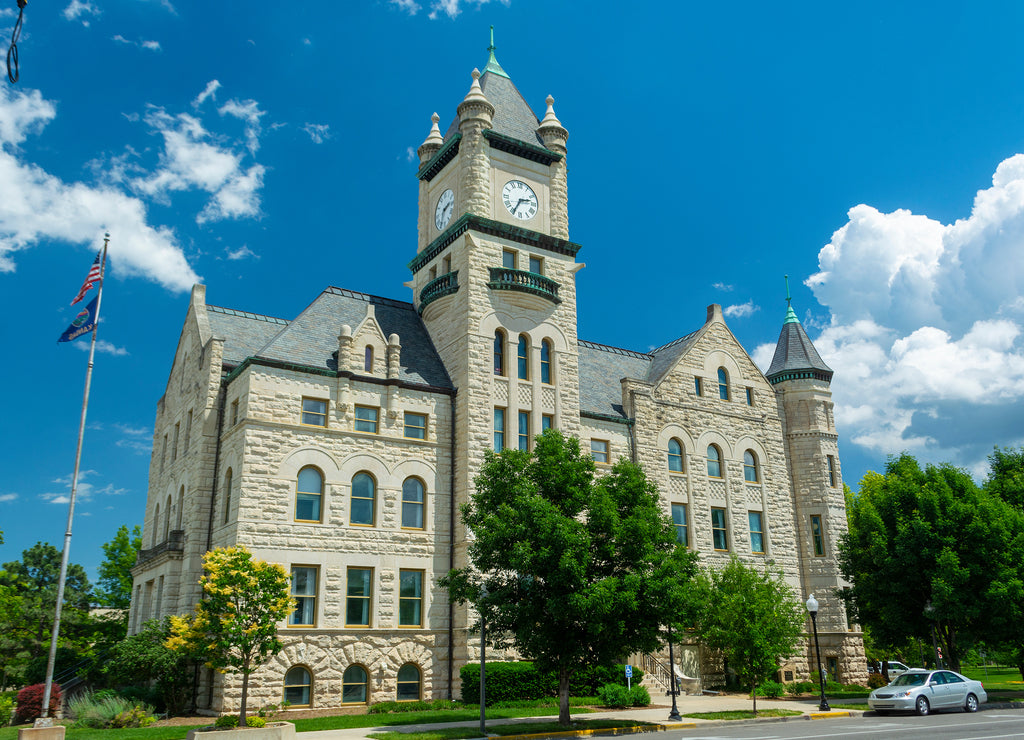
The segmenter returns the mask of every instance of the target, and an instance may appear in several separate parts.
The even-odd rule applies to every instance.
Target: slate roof
[[[826,376],[829,381],[834,373],[822,360],[802,326],[797,320],[785,322],[780,333],[773,359],[766,375],[770,382],[775,377],[787,372],[802,371],[815,371]]]
[[[653,359],[651,355],[580,340],[578,346],[580,404],[581,411],[607,415],[625,416],[624,410],[621,404],[622,396],[620,380],[625,377],[629,377],[644,380],[648,378]]]
[[[647,378],[649,382],[656,383],[660,381],[674,365],[679,358],[691,347],[697,336],[699,329],[652,351],[651,354],[654,358],[650,372]]]
[[[230,365],[238,365],[248,357],[255,355],[259,350],[285,327],[290,323],[282,319],[210,305],[206,305],[208,320],[214,337],[224,340],[224,351],[223,362]]]
[[[480,85],[486,98],[495,108],[491,130],[496,132],[533,145],[544,146],[537,133],[540,122],[511,79],[486,70],[480,77]],[[445,141],[459,131],[459,118],[456,114],[444,137]]]
[[[395,332],[399,335],[401,346],[399,377],[402,381],[452,389],[452,384],[421,320],[412,304],[374,296],[329,286],[290,323],[273,318],[275,331],[254,349],[251,340],[255,335],[250,326],[255,321],[237,322],[240,312],[230,312],[233,322],[219,321],[226,343],[234,346],[232,356],[237,357],[241,350],[247,352],[242,358],[251,356],[333,371],[337,370],[338,335],[343,324],[348,324],[354,331],[366,316],[368,303],[374,305],[374,315],[386,338]],[[229,309],[217,309],[218,315],[227,316]],[[240,335],[228,334],[233,330],[238,330]]]

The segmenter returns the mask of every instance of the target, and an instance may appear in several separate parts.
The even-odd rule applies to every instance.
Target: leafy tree
[[[536,439],[534,452],[506,450],[498,454],[488,451],[469,502],[461,506],[462,518],[474,537],[468,548],[472,568],[454,569],[440,581],[455,602],[472,602],[487,622],[487,643],[499,647],[513,646],[543,671],[556,671],[559,683],[559,723],[569,725],[569,678],[585,666],[609,664],[632,651],[652,651],[660,644],[660,628],[687,606],[686,588],[696,573],[696,556],[676,545],[673,527],[661,508],[657,491],[637,465],[620,460],[606,476],[595,477],[594,460],[580,450],[579,441],[550,429]]]
[[[996,447],[989,457],[990,471],[984,486],[986,490],[1020,510],[1024,511],[1024,448],[1001,448]]]
[[[706,645],[722,652],[730,667],[734,669],[741,683],[751,686],[754,716],[756,711],[757,687],[779,669],[779,661],[792,655],[804,634],[805,612],[780,573],[765,568],[762,572],[733,558],[722,570],[711,568],[703,569],[698,580],[700,606],[696,621],[696,633]]]
[[[130,606],[133,580],[131,569],[135,564],[142,543],[140,526],[136,525],[130,531],[126,525],[120,525],[113,540],[102,545],[105,557],[98,570],[99,576],[96,592],[99,604],[106,607],[127,610]]]
[[[0,659],[5,674],[20,678],[31,657],[48,653],[54,617],[62,553],[49,543],[38,543],[23,552],[21,560],[5,563],[0,574],[0,585],[11,605],[11,611],[0,612]],[[82,654],[91,642],[91,626],[89,608],[92,597],[90,585],[85,570],[79,565],[69,562],[66,576],[60,635],[61,645],[72,647]]]
[[[295,607],[295,601],[290,595],[290,578],[282,566],[252,559],[252,554],[242,546],[210,550],[204,558],[205,575],[199,580],[206,597],[197,604],[191,617],[170,617],[170,634],[165,643],[168,648],[187,657],[198,657],[205,660],[208,666],[223,672],[240,672],[243,678],[239,725],[244,728],[249,676],[267,659],[282,649],[277,626]]]
[[[912,456],[905,454],[887,461],[885,475],[869,472],[862,481],[859,493],[847,499],[849,532],[841,538],[839,560],[842,573],[853,584],[851,596],[861,622],[869,625],[880,646],[895,647],[914,637],[930,642],[933,624],[948,664],[959,671],[962,648],[991,631],[1007,609],[992,600],[1002,593],[1013,592],[1021,574],[1024,522],[1021,513],[998,498],[980,490],[968,474],[949,465],[929,465],[923,470]]]
[[[126,638],[111,649],[110,658],[104,669],[111,682],[120,685],[154,681],[163,699],[167,712],[172,715],[181,714],[187,709],[191,696],[193,663],[188,656],[167,647],[166,643],[171,634],[169,618],[162,620],[147,620],[139,632]]]

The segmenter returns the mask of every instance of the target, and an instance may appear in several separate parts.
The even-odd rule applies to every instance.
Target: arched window
[[[351,665],[343,672],[342,689],[342,704],[366,703],[368,700],[368,675],[366,670],[362,667],[358,665]]]
[[[722,366],[718,370],[718,383],[720,399],[726,401],[730,400],[730,394],[728,376],[727,371]]]
[[[424,485],[419,479],[410,477],[403,482],[402,495],[402,521],[401,525],[403,528],[418,529],[424,529],[424,508],[425,496]]]
[[[546,339],[541,342],[540,370],[541,368],[541,382],[547,384],[551,384],[551,342]]]
[[[175,530],[182,530],[182,523],[184,499],[185,488],[182,484],[179,491],[178,502],[176,514],[176,519]]]
[[[169,536],[172,508],[172,497],[168,495],[165,506],[166,506],[165,511],[162,534],[164,540],[167,540]]]
[[[714,445],[709,445],[707,449],[707,473],[709,477],[722,478],[721,453],[718,447]]]
[[[504,360],[506,340],[505,333],[499,329],[495,331],[493,352],[494,356],[494,374],[498,376],[505,376],[505,364]]]
[[[152,546],[155,546],[159,542],[160,522],[160,504],[156,503],[153,520],[152,535]]]
[[[321,521],[322,513],[323,483],[323,477],[319,470],[313,467],[305,467],[300,470],[297,479],[297,486],[295,512],[295,519],[302,521]]]
[[[529,338],[525,335],[520,335],[518,340],[517,359],[518,378],[526,380],[529,379]]]
[[[364,371],[368,373],[373,373],[374,349],[372,345],[366,345],[364,353]]]
[[[224,499],[223,522],[225,524],[229,521],[231,502],[233,475],[232,469],[228,468],[225,476],[224,489]]]
[[[744,476],[746,481],[752,483],[760,483],[760,475],[757,456],[753,451],[748,449],[744,453]]]
[[[301,666],[294,666],[286,673],[284,681],[284,692],[283,699],[293,707],[311,706],[312,686],[312,677],[310,671]]]
[[[397,676],[397,701],[418,701],[420,698],[420,680],[421,676],[418,667],[413,664],[405,664],[399,670]]]
[[[355,475],[352,480],[352,488],[350,522],[352,524],[373,526],[375,510],[375,481],[369,474],[362,472]]]
[[[684,472],[683,451],[681,442],[675,438],[671,438],[668,444],[668,470],[675,472]]]

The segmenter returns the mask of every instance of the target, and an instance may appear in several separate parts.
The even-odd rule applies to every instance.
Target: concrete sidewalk
[[[479,721],[371,727],[305,732],[301,733],[301,740],[360,740],[372,733],[385,732],[425,732],[431,729],[464,727],[469,728],[478,727]],[[668,721],[670,704],[640,709],[629,709],[573,715],[573,719],[615,719],[651,723],[669,728],[684,728],[721,721],[683,718],[679,724]],[[753,709],[750,697],[730,696],[682,696],[677,699],[677,707],[680,714]],[[857,713],[839,709],[829,713],[818,712],[818,699],[796,700],[771,700],[758,698],[758,710],[773,708],[801,711],[806,718],[846,717]],[[557,713],[552,716],[488,720],[487,725],[523,724],[522,736],[530,735],[529,724],[557,719]],[[504,736],[509,740],[521,736]],[[567,732],[566,735],[584,733]],[[790,719],[801,719],[795,716]]]

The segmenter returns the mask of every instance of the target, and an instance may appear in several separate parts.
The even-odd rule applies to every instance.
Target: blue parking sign
[[[633,671],[632,666],[627,664],[625,667],[625,675],[627,678],[631,678],[633,674]]]

